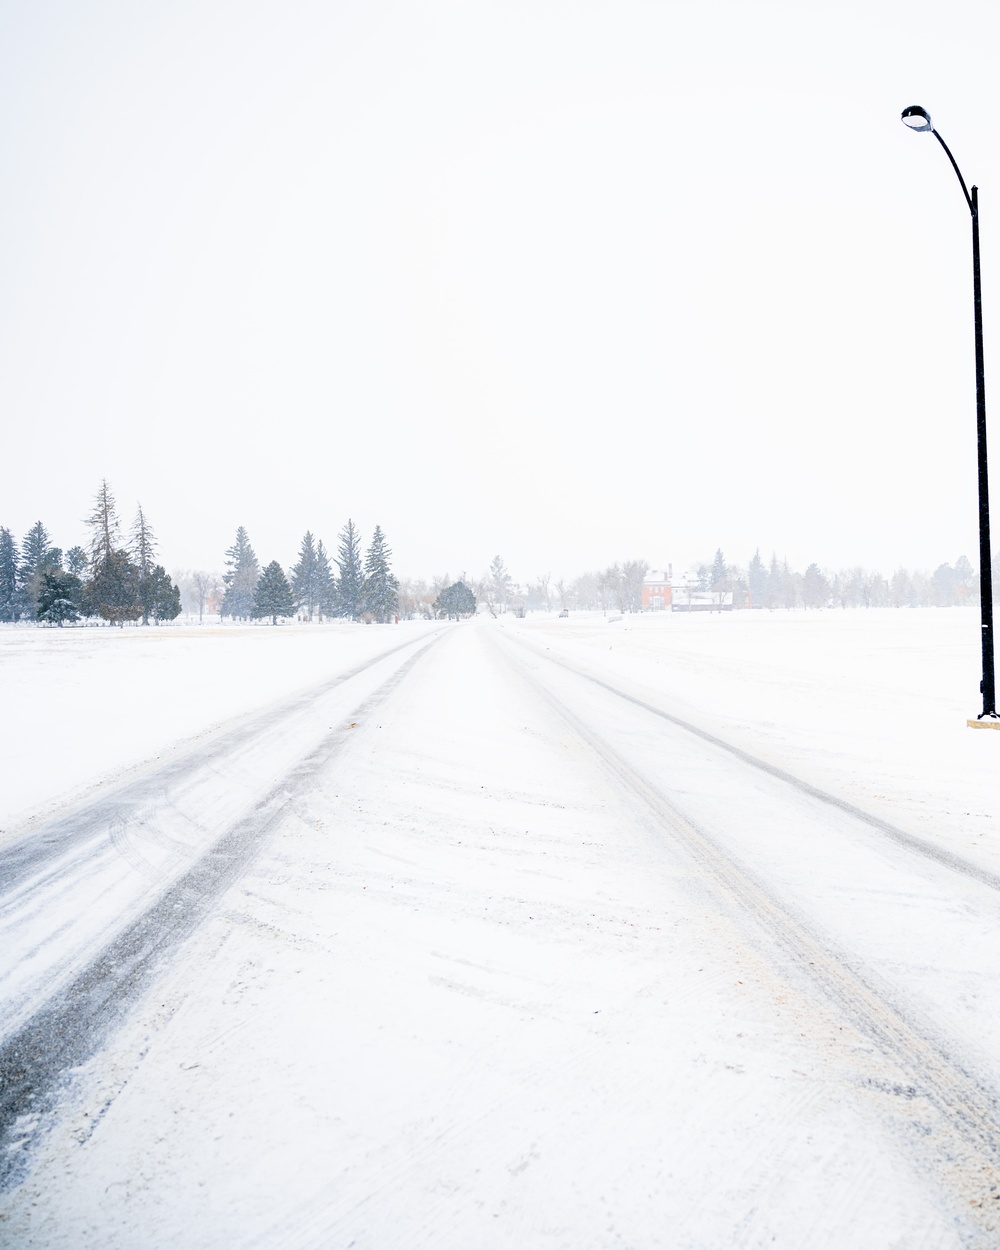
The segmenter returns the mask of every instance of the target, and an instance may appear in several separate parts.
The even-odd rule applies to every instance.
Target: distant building
[[[749,606],[742,601],[747,597],[744,593],[736,597],[740,600],[734,604],[734,594],[730,591],[711,591],[703,588],[694,574],[688,573],[674,578],[671,565],[667,565],[665,570],[650,570],[644,579],[642,589],[642,609],[646,611],[669,610],[675,612],[731,612],[735,606]]]
[[[672,592],[672,566],[668,564],[665,571],[655,570],[650,570],[644,579],[642,587],[642,598],[641,602],[642,610],[663,610],[671,608]]]
[[[698,579],[691,574],[686,574],[673,583],[671,608],[672,612],[717,612],[733,610],[733,593],[729,591],[713,591],[701,588]]]

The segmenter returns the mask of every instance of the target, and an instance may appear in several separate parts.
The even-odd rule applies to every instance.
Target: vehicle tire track
[[[109,830],[122,830],[137,807],[148,801],[151,785],[165,792],[175,789],[194,768],[210,768],[259,735],[272,730],[276,721],[306,708],[317,699],[400,651],[426,643],[426,639],[411,639],[380,653],[329,679],[252,714],[250,719],[239,717],[236,724],[193,746],[152,773],[146,772],[137,779],[33,830],[0,851],[0,885],[5,896],[27,879],[44,871],[48,865],[76,849],[85,855],[88,840]]]
[[[683,814],[568,707],[520,659],[494,638],[493,643],[532,691],[591,748],[608,772],[694,860],[700,869],[749,917],[799,974],[803,974],[879,1053],[857,1059],[859,1087],[889,1095],[896,1108],[896,1122],[916,1149],[941,1186],[961,1198],[964,1221],[971,1218],[976,1228],[965,1230],[969,1246],[996,1247],[1000,1219],[1000,1161],[1000,1101],[996,1092],[950,1054],[941,1040],[894,1002],[892,991],[869,971],[852,967],[846,955],[818,933],[747,866],[737,861],[706,831]],[[662,713],[594,678],[588,679],[657,715]],[[813,789],[764,764],[765,769],[813,794]],[[725,750],[756,763],[740,751],[718,742]],[[711,735],[695,730],[700,737],[715,742]],[[683,729],[694,728],[667,715]],[[850,805],[834,802],[835,806],[850,811]],[[879,1058],[889,1060],[888,1071]]]
[[[655,705],[627,692],[569,661],[556,657],[521,638],[510,639],[530,653],[583,679],[731,755],[742,762],[775,778],[804,794],[865,823],[896,844],[992,889],[1000,892],[1000,874],[975,863],[903,829],[846,800],[819,787]]]
[[[159,767],[147,768],[118,790],[28,837],[0,858],[0,946],[7,956],[0,964],[0,1041],[15,1032],[48,996],[73,978],[103,947],[187,871],[222,832],[262,801],[269,791],[326,732],[349,716],[350,700],[358,702],[407,656],[426,646],[433,633],[393,648],[337,676],[241,719],[207,742],[189,745]]]
[[[310,787],[350,738],[350,730],[339,726],[324,737],[251,811],[225,830],[188,871],[140,915],[119,932],[90,963],[0,1046],[0,1192],[18,1184],[28,1170],[32,1150],[43,1133],[64,1082],[64,1073],[93,1056],[180,945],[202,921],[225,891],[240,877],[291,804]],[[380,705],[443,634],[405,661],[352,714],[352,720],[361,721]]]

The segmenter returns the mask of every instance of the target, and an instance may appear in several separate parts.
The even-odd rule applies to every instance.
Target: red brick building
[[[650,570],[644,579],[642,589],[642,610],[667,610],[671,609],[672,595],[671,581],[672,577],[672,566],[668,564],[665,570]]]

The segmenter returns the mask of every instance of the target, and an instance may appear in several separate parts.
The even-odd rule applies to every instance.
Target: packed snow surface
[[[1000,1243],[1000,961],[1000,732],[966,727],[979,708],[978,614],[955,610],[481,618],[459,624],[0,631],[2,722],[0,1060],[16,1097],[5,1125],[0,1244],[32,1250],[285,1250],[494,1247],[851,1250],[992,1247]]]

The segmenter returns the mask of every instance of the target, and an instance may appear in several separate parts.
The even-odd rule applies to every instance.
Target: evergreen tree
[[[18,571],[21,607],[22,612],[33,620],[37,614],[37,602],[44,571],[52,571],[59,565],[53,559],[54,551],[50,547],[49,535],[41,521],[37,521],[22,540],[20,565]]]
[[[332,573],[328,555],[321,539],[317,544],[316,551],[316,583],[317,605],[321,615],[332,616],[336,614],[336,584]]]
[[[802,580],[802,599],[805,607],[821,608],[826,606],[830,596],[830,587],[827,579],[817,564],[813,563],[807,567]]]
[[[341,532],[337,560],[338,569],[336,614],[354,620],[358,619],[364,609],[363,586],[363,575],[360,550],[360,538],[350,518]]]
[[[158,592],[149,583],[154,566],[153,562],[156,554],[156,543],[155,536],[139,503],[133,526],[129,552],[138,572],[139,580],[139,601],[142,607],[142,624],[149,625],[150,605]]]
[[[721,591],[727,589],[727,569],[721,548],[716,551],[708,577],[710,590]]]
[[[223,582],[226,588],[221,608],[221,615],[242,619],[250,619],[254,613],[254,593],[260,573],[258,560],[249,541],[245,527],[239,526],[234,544],[226,553],[227,572],[223,576]]]
[[[474,594],[464,582],[459,581],[441,590],[434,602],[433,608],[437,616],[445,615],[448,619],[474,615],[476,610],[476,599]]]
[[[302,540],[298,561],[292,570],[292,589],[297,608],[305,610],[307,619],[311,622],[314,609],[319,606],[318,570],[317,553],[312,533],[307,531]]]
[[[83,607],[90,614],[98,615],[112,624],[123,625],[125,621],[136,621],[143,612],[139,600],[139,579],[138,570],[125,550],[117,550],[108,555],[99,555],[96,571],[84,588]]]
[[[151,616],[156,622],[175,619],[181,612],[180,590],[171,580],[161,565],[153,565],[144,578],[139,571],[139,566],[135,565],[138,576],[137,593],[143,624],[148,624]]]
[[[0,621],[12,622],[18,620],[21,614],[21,604],[18,583],[18,566],[17,553],[11,531],[0,526]]]
[[[777,561],[776,554],[772,552],[772,558],[768,572],[765,593],[765,606],[772,609],[780,605],[784,600],[783,587],[783,581],[781,569]]]
[[[759,549],[757,547],[748,567],[747,576],[752,607],[764,607],[767,582],[767,571],[761,559]]]
[[[143,613],[139,597],[141,579],[137,566],[123,543],[115,499],[107,479],[102,479],[91,513],[85,522],[90,531],[89,561],[91,577],[83,586],[82,606],[85,613],[99,616],[113,624],[122,625],[127,621],[137,620]]]
[[[294,616],[296,609],[295,600],[290,586],[283,570],[277,561],[272,561],[262,572],[255,588],[253,607],[253,616],[258,619],[270,616],[272,625],[276,625],[278,616]]]
[[[932,583],[934,591],[934,601],[936,606],[950,606],[953,602],[956,583],[955,569],[949,564],[945,563],[939,566],[932,575]]]
[[[24,571],[29,574],[41,569],[45,563],[46,556],[50,549],[49,535],[42,522],[38,520],[23,538],[21,546],[21,566]]]
[[[65,562],[65,567],[67,572],[82,578],[87,568],[88,560],[86,552],[79,546],[74,546],[66,553]]]
[[[398,580],[391,572],[389,565],[391,550],[387,547],[380,527],[376,526],[369,549],[366,556],[363,589],[365,609],[379,623],[385,623],[396,613],[398,602]]]
[[[512,592],[513,582],[503,560],[498,553],[491,562],[487,581],[487,585],[490,595],[490,601],[491,613],[495,604],[500,612],[504,612]]]
[[[100,562],[114,557],[121,547],[121,529],[114,498],[107,480],[103,479],[94,501],[94,507],[86,522],[91,534],[89,556],[92,573],[96,575]]]
[[[79,619],[82,590],[82,584],[79,577],[74,574],[61,572],[44,572],[42,576],[37,605],[37,619],[61,627],[65,622],[74,623]]]

